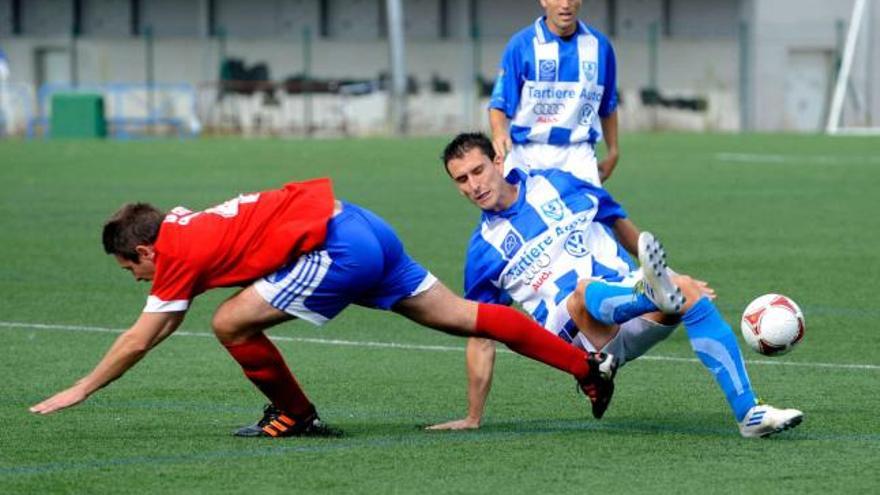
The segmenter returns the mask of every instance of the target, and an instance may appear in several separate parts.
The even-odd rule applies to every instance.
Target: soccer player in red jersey
[[[103,249],[138,280],[153,281],[145,309],[132,327],[118,337],[94,370],[70,387],[29,408],[34,413],[47,414],[79,404],[127,371],[181,325],[192,298],[213,287],[244,286],[218,307],[211,321],[215,335],[251,381],[270,401],[261,420],[234,432],[239,436],[290,436],[331,434],[285,363],[277,347],[265,336],[265,329],[297,317],[319,325],[331,319],[350,304],[394,311],[420,324],[452,334],[483,337],[503,342],[512,350],[574,375],[595,409],[605,409],[611,399],[616,362],[612,355],[581,351],[543,330],[536,322],[509,307],[471,302],[455,295],[406,253],[400,240],[386,222],[368,210],[335,199],[329,178],[288,184],[279,189],[243,195],[197,213],[178,206],[166,214],[146,203],[126,204],[103,226]]]

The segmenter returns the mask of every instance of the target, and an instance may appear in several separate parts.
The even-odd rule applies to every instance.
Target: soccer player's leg
[[[731,327],[724,319],[711,300],[701,294],[698,284],[688,276],[675,276],[676,281],[682,288],[687,299],[683,311],[682,321],[686,329],[691,346],[699,360],[714,377],[722,391],[737,421],[742,421],[750,409],[758,403],[752,388],[742,355]]]
[[[620,329],[611,341],[600,350],[613,354],[618,357],[621,366],[642,356],[655,346],[670,336],[679,324],[679,318],[657,313],[647,315],[632,319],[620,325]]]
[[[648,232],[642,232],[638,238],[639,258],[642,268],[642,290],[637,290],[634,283],[635,279],[629,278],[619,282],[612,282],[605,280],[594,280],[589,283],[585,291],[584,300],[585,306],[592,319],[606,325],[620,324],[643,315],[659,311],[666,314],[675,314],[680,311],[685,301],[681,290],[673,281],[671,272],[667,268],[665,260],[666,255],[661,244]]]
[[[420,324],[455,335],[483,337],[502,342],[516,352],[572,374],[582,385],[613,380],[616,364],[612,357],[599,353],[589,354],[568,344],[545,330],[530,318],[511,308],[468,301],[454,294],[406,253],[401,242],[390,226],[383,220],[367,210],[351,205],[346,205],[347,209],[354,211],[368,224],[383,247],[384,257],[384,274],[381,281],[360,296],[356,302],[364,306],[395,311]]]
[[[212,320],[212,326],[218,339],[242,368],[245,375],[270,401],[264,410],[263,418],[256,423],[236,431],[236,436],[274,436],[311,435],[329,433],[321,422],[313,405],[288,367],[278,349],[265,335],[263,330],[294,317],[269,305],[254,287],[250,286],[227,300],[218,308]]]
[[[586,352],[571,345],[544,329],[529,317],[509,307],[468,301],[454,294],[438,280],[428,291],[416,296],[403,299],[393,307],[395,311],[423,325],[456,335],[477,336],[502,342],[515,352],[573,375],[593,405],[593,415],[600,419],[609,405],[613,392],[613,380],[618,366],[614,356],[599,352]]]
[[[733,331],[712,302],[714,292],[703,283],[687,276],[675,275],[666,267],[666,254],[659,242],[649,233],[643,232],[639,241],[640,257],[644,272],[646,293],[659,307],[667,304],[670,308],[663,308],[664,314],[681,302],[681,308],[675,311],[680,314],[693,350],[706,369],[712,374],[723,393],[738,423],[743,436],[764,436],[796,426],[803,419],[800,411],[790,409],[782,410],[767,406],[759,406],[748,375],[743,358]]]
[[[738,424],[742,437],[763,437],[792,428],[801,423],[803,416],[801,411],[794,409],[780,409],[767,405],[759,404],[751,385],[744,361],[735,336],[730,326],[723,318],[711,300],[702,293],[699,283],[687,276],[675,276],[676,282],[683,290],[689,301],[685,304],[682,320],[685,326],[693,350],[701,362],[714,377],[719,387],[723,392]]]
[[[307,253],[279,270],[257,281],[240,295],[224,304],[215,318],[215,330],[231,354],[242,365],[246,374],[270,400],[260,421],[237,432],[238,436],[265,436],[334,435],[338,433],[322,423],[314,408],[290,373],[277,350],[261,331],[272,324],[295,317],[319,325],[331,320],[366,290],[380,280],[383,273],[383,247],[351,208],[345,208],[328,223],[328,233],[322,250]],[[255,308],[252,315],[232,303],[248,295],[249,307]],[[251,337],[244,339],[236,336],[248,327]]]
[[[657,344],[668,337],[680,323],[680,317],[676,315],[668,315],[658,312],[648,313],[626,321],[620,324],[608,325],[595,319],[586,309],[585,298],[586,289],[595,280],[582,280],[565,302],[568,315],[579,331],[573,343],[589,351],[599,350],[615,356],[621,366],[645,353]]]
[[[586,293],[588,287],[594,284],[605,284],[597,279],[588,279],[579,281],[574,291],[564,300],[567,317],[571,319],[581,335],[588,340],[591,349],[602,349],[619,333],[620,325],[612,319],[608,320],[596,318],[588,309]]]
[[[583,300],[585,308],[591,319],[600,324],[611,326],[620,324],[642,315],[659,311],[658,307],[644,292],[638,291],[630,280],[618,283],[596,279],[586,282]]]

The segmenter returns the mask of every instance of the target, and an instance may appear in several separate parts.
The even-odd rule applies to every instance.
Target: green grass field
[[[738,315],[752,297],[768,292],[786,293],[803,306],[807,322],[807,339],[793,353],[773,360],[745,350],[754,387],[770,404],[802,408],[806,419],[799,428],[765,440],[742,440],[712,377],[694,359],[683,330],[619,374],[614,402],[602,422],[595,421],[569,377],[510,353],[501,354],[483,429],[470,432],[424,432],[423,425],[459,417],[465,409],[463,340],[428,331],[393,315],[354,307],[321,329],[300,322],[283,325],[271,332],[327,422],[348,433],[341,439],[246,440],[230,437],[231,430],[258,418],[263,401],[209,333],[210,314],[228,291],[214,291],[198,299],[179,333],[160,346],[130,373],[77,408],[47,417],[32,416],[26,408],[88,372],[121,330],[135,321],[149,287],[136,284],[100,250],[100,225],[125,200],[148,200],[165,209],[181,204],[200,210],[238,193],[273,187],[285,181],[328,175],[334,178],[337,196],[371,208],[396,226],[411,253],[455,289],[460,288],[464,249],[478,213],[457,194],[438,163],[441,139],[280,141],[223,140],[132,142],[0,142],[0,335],[0,493],[228,492],[273,493],[828,493],[876,493],[880,484],[880,298],[880,141],[813,136],[625,135],[622,162],[608,186],[638,224],[662,237],[675,268],[710,281],[719,293],[719,306],[738,333]]]

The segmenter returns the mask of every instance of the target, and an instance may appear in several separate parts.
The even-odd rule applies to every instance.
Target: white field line
[[[849,165],[880,164],[880,156],[844,156],[822,155],[797,155],[775,154],[747,153],[724,152],[715,154],[715,159],[720,162],[743,163],[781,164],[804,165]]]
[[[450,346],[407,344],[390,342],[358,341],[278,336],[271,336],[272,340],[283,342],[295,342],[324,345],[362,347],[441,352],[464,352],[465,348],[461,346]],[[34,330],[120,334],[125,330],[109,328],[90,326],[48,324],[4,321],[0,321],[0,328]],[[823,363],[817,362],[792,362],[772,360],[748,360],[748,364],[755,365],[787,366],[792,367],[867,370],[880,371],[880,365],[866,364]],[[637,359],[642,360],[676,362],[700,362],[695,358],[685,358],[668,356],[646,355]],[[205,332],[199,332],[177,331],[174,335],[184,337],[214,338],[213,333]],[[506,349],[498,349],[498,352],[512,354],[514,353]]]

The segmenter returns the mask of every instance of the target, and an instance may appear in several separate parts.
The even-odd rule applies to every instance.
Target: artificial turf
[[[181,330],[125,376],[78,407],[46,418],[29,414],[26,408],[89,371],[120,330],[132,323],[141,310],[148,286],[137,285],[100,250],[101,222],[124,201],[146,200],[166,209],[180,204],[200,210],[240,193],[274,187],[286,181],[331,175],[338,196],[376,211],[394,225],[412,254],[455,290],[460,290],[463,252],[479,214],[457,194],[438,161],[444,139],[311,140],[219,140],[124,142],[0,142],[0,334],[0,493],[204,492],[209,493],[596,493],[600,491],[643,493],[872,493],[880,486],[880,334],[877,330],[880,269],[880,140],[778,135],[645,134],[624,136],[621,163],[607,186],[639,225],[664,239],[673,268],[709,281],[719,293],[718,305],[737,332],[740,312],[752,297],[769,292],[785,293],[800,304],[807,317],[806,340],[789,355],[768,359],[744,349],[755,390],[770,404],[803,409],[806,420],[799,428],[765,440],[742,439],[712,378],[694,358],[683,330],[619,373],[614,401],[602,422],[593,420],[569,377],[513,354],[501,353],[483,429],[469,432],[424,432],[422,426],[458,417],[465,412],[464,341],[423,329],[391,314],[354,307],[321,329],[296,321],[271,332],[326,421],[348,433],[341,439],[248,440],[230,437],[231,429],[258,419],[262,400],[210,334],[210,314],[229,290],[217,290],[197,299]]]

